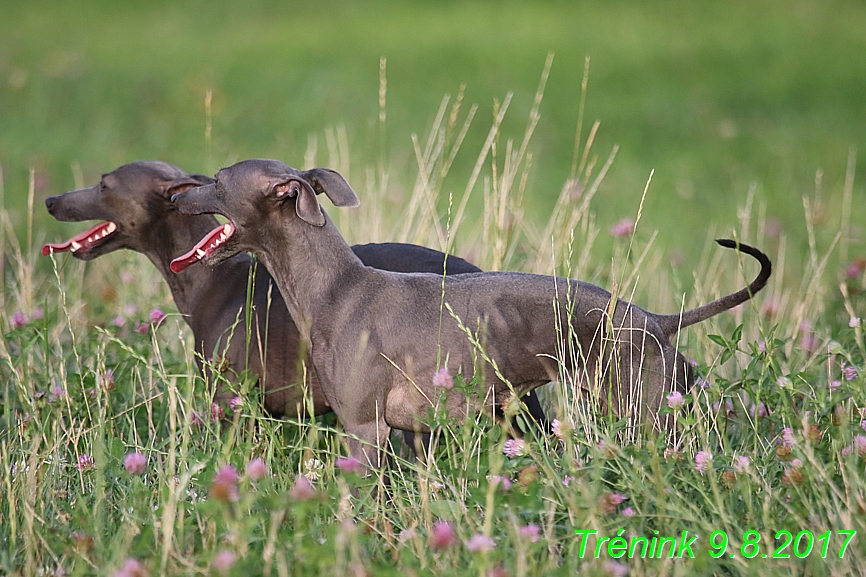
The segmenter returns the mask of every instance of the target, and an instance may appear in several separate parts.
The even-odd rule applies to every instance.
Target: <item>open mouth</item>
[[[42,255],[45,256],[57,252],[65,252],[70,251],[74,253],[81,251],[87,252],[104,241],[110,235],[114,233],[117,229],[117,225],[110,221],[106,221],[95,226],[63,243],[56,244],[52,243],[45,244],[42,249]]]
[[[187,253],[173,260],[170,265],[171,270],[175,273],[179,273],[191,265],[212,255],[216,250],[219,247],[232,237],[235,231],[234,225],[230,222],[219,226],[208,234]]]

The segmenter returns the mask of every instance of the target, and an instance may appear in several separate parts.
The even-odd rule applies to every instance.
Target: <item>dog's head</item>
[[[42,255],[70,251],[76,259],[89,260],[118,249],[125,248],[144,252],[155,235],[154,231],[164,230],[163,226],[188,226],[183,222],[169,223],[168,220],[180,217],[170,201],[172,195],[184,190],[213,182],[212,178],[202,175],[191,175],[170,164],[157,161],[139,161],[124,165],[103,176],[96,185],[48,198],[45,203],[49,213],[60,221],[73,222],[96,220],[103,221],[62,243],[49,243],[42,248]]]
[[[193,250],[172,262],[172,270],[178,272],[200,260],[208,264],[217,264],[241,251],[259,252],[269,243],[268,226],[280,227],[289,222],[307,226],[320,227],[325,225],[326,218],[318,202],[317,194],[325,193],[337,207],[351,207],[360,204],[357,195],[338,172],[322,168],[300,171],[276,160],[255,159],[243,161],[219,171],[214,183],[176,194],[171,198],[182,214],[219,214],[228,218],[229,222],[216,228],[197,244]]]

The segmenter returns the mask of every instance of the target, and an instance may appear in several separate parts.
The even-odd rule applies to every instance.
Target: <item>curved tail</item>
[[[682,328],[698,323],[730,309],[750,299],[765,286],[772,272],[772,265],[770,260],[763,252],[750,246],[728,239],[716,239],[717,243],[723,247],[736,249],[757,259],[761,265],[760,272],[753,282],[745,288],[698,307],[679,314],[659,315],[657,321],[666,335],[672,336]]]

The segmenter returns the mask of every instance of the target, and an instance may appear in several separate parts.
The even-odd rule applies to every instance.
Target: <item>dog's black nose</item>
[[[59,197],[55,196],[54,196],[47,198],[45,201],[46,207],[49,212],[51,211],[55,202]]]

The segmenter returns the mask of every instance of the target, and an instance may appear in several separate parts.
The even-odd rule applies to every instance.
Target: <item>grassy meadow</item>
[[[14,3],[0,8],[0,166],[2,173],[0,336],[0,575],[509,575],[862,575],[866,566],[866,265],[863,167],[866,9],[857,2],[676,3],[591,2],[301,3],[155,2],[140,6],[95,1]],[[711,242],[716,237],[736,238],[766,251],[775,265],[770,284],[752,302],[680,333],[675,344],[694,364],[697,385],[684,399],[669,399],[678,429],[663,436],[597,410],[597,398],[563,379],[540,390],[555,430],[543,434],[514,414],[504,423],[431,414],[438,442],[424,461],[412,460],[396,435],[390,469],[364,478],[353,472],[336,418],[274,420],[263,414],[252,378],[237,383],[233,406],[215,407],[196,365],[189,332],[157,271],[140,255],[118,252],[85,264],[65,255],[39,257],[40,245],[79,233],[85,225],[54,222],[43,208],[45,197],[97,182],[100,174],[135,159],[161,159],[204,174],[249,157],[274,157],[299,167],[328,166],[343,172],[363,200],[359,209],[326,208],[350,243],[402,240],[454,252],[487,269],[561,274],[594,282],[651,311],[675,313],[744,287],[757,273],[757,264]],[[508,439],[510,426],[527,431],[522,443]]]

